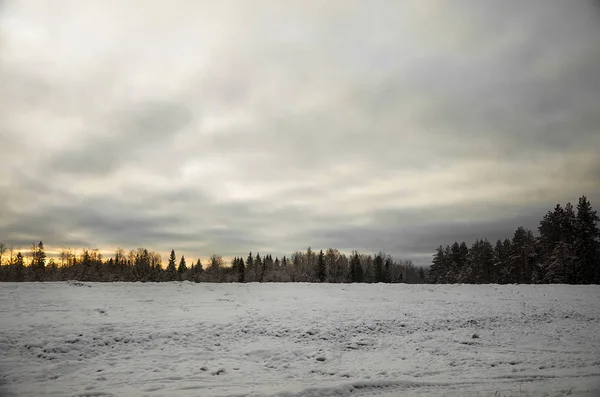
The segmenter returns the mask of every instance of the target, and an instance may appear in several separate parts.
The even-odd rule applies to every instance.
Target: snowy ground
[[[70,283],[0,283],[0,395],[37,396],[348,396],[563,396],[600,396],[600,286],[465,286],[250,284],[135,283],[88,284]]]

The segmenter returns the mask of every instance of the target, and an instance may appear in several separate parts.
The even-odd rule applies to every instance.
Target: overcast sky
[[[388,253],[427,265],[436,246],[458,240],[509,237],[520,223],[535,229],[541,216],[558,202],[575,201],[584,193],[600,210],[600,3],[592,1],[428,1],[372,1],[28,0],[4,0],[0,13],[0,242],[26,247],[41,239],[48,247],[128,248],[146,247],[163,253],[172,248],[188,256],[245,255],[249,251],[279,255],[308,247]]]

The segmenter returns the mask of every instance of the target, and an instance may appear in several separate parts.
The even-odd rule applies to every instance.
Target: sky
[[[436,247],[456,241],[510,237],[519,224],[535,230],[542,215],[556,205],[587,195],[596,209],[600,202],[600,1],[510,0],[319,1],[85,0],[2,0],[0,10],[0,241],[19,248],[43,239],[46,247],[99,248],[103,250],[146,248],[165,253],[172,249],[192,257],[247,255],[249,251],[282,255],[311,247],[386,253],[427,266]]]

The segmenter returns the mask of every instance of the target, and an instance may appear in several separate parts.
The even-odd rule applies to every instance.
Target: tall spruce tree
[[[446,250],[440,245],[434,255],[428,274],[428,282],[433,284],[446,282],[446,278],[445,276],[449,270],[445,267],[448,262],[448,258],[446,256]]]
[[[249,252],[249,254],[246,260],[246,281],[253,282],[251,281],[256,281],[255,269],[254,262],[254,258],[252,252]]]
[[[245,281],[245,266],[243,258],[241,258],[241,257],[237,259],[237,279],[239,283],[244,283]]]
[[[177,277],[176,255],[174,250],[171,250],[171,252],[169,258],[168,265],[166,271],[166,280],[169,281],[175,281]]]
[[[359,283],[364,283],[365,281],[365,271],[361,262],[360,257],[357,258],[359,259],[356,268],[356,282]]]
[[[325,256],[323,250],[320,250],[317,261],[316,278],[318,282],[325,282],[327,273],[326,271]]]
[[[546,277],[546,281],[550,283],[567,283],[570,279],[570,274],[572,267],[573,257],[569,246],[563,239],[555,245],[552,253],[548,259]]]
[[[34,244],[32,248],[32,259],[31,266],[33,281],[44,281],[45,265],[46,259],[46,255],[44,250],[44,246],[42,240],[36,245]]]
[[[199,257],[190,272],[191,281],[197,282],[196,283],[201,281],[201,276],[204,270],[203,266],[201,261]]]
[[[187,270],[188,270],[187,267],[186,261],[184,256],[182,254],[177,271],[179,280],[183,280],[185,278]]]
[[[259,282],[263,282],[263,276],[264,278],[263,269],[263,261],[259,253],[257,253],[254,261],[255,275],[255,280]]]
[[[600,236],[600,231],[598,227],[599,218],[596,211],[593,210],[591,204],[585,195],[579,198],[577,209],[577,214],[575,224],[575,237],[576,275],[575,279],[578,284],[600,283],[600,272],[599,268],[600,256],[599,240]]]
[[[348,281],[351,283],[357,283],[359,278],[358,273],[358,268],[361,267],[360,263],[360,259],[358,255],[358,252],[354,251],[351,257],[349,267]]]
[[[564,210],[563,225],[563,230],[564,240],[571,255],[571,259],[570,264],[571,268],[567,271],[569,275],[566,281],[571,284],[576,284],[576,262],[575,251],[576,229],[576,225],[577,221],[575,212],[571,203],[567,203]]]
[[[384,267],[383,278],[383,282],[386,283],[390,283],[391,281],[391,271],[393,264],[392,258],[388,256],[385,261]]]
[[[380,253],[375,256],[374,261],[374,280],[372,280],[376,283],[380,283],[384,281],[383,264],[383,257],[381,253]]]
[[[534,246],[535,240],[531,231],[521,226],[518,227],[513,236],[511,247],[512,247],[510,260],[509,281],[511,283],[531,283],[532,261],[532,255],[534,251]]]
[[[263,258],[261,272],[261,281],[270,281],[270,273],[272,272],[273,266],[273,260],[271,254],[268,254]]]
[[[19,251],[16,256],[15,263],[14,262],[15,272],[15,281],[20,282],[25,281],[25,270],[24,259],[22,253]]]
[[[538,248],[540,256],[540,266],[544,269],[545,275],[544,280],[549,282],[574,283],[576,279],[575,274],[575,262],[573,257],[575,236],[575,226],[576,220],[572,205],[568,202],[564,208],[559,204],[556,205],[553,211],[549,211],[540,222],[538,229],[540,235],[538,239]]]

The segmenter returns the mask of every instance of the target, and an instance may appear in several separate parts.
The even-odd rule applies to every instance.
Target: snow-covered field
[[[600,286],[460,286],[415,285],[207,284],[177,283],[146,284],[136,283],[92,284],[72,283],[0,283],[0,395],[35,396],[347,396],[526,396],[563,395],[600,396]]]

